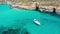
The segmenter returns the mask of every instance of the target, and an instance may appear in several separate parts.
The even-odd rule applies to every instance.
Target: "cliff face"
[[[9,1],[20,1],[25,2],[23,1],[28,2],[26,1],[30,2],[39,1],[37,2],[42,1],[48,2],[46,1],[55,2],[59,2],[60,0],[6,0]]]
[[[7,1],[18,2],[43,2],[41,1],[46,2],[60,2],[60,0],[0,0],[1,1]]]
[[[8,1],[15,4],[20,4],[18,3],[22,2],[22,4],[29,5],[33,4],[34,2],[38,2],[39,4],[39,6],[60,6],[60,0],[0,0],[0,3],[7,3],[7,1]]]

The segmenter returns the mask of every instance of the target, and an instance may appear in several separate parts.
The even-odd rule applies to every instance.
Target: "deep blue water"
[[[14,8],[11,8],[9,4],[0,4],[0,26],[8,27],[15,28],[21,27],[22,29],[22,27],[27,29],[30,33],[31,34],[60,34],[60,17],[59,19],[60,16],[55,15],[57,16],[46,13],[44,13],[33,10],[27,10]],[[41,25],[39,26],[35,24],[34,24],[33,20],[36,19],[40,21]],[[1,31],[1,30],[0,29],[0,31]]]

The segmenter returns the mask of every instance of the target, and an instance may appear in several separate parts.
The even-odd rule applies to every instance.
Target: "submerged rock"
[[[29,32],[25,29],[24,28],[21,32],[21,34],[29,34]]]
[[[8,34],[8,31],[3,31],[3,33],[1,34]]]
[[[3,31],[2,34],[19,34],[19,30],[17,29],[13,30],[15,29],[10,29],[7,31]]]

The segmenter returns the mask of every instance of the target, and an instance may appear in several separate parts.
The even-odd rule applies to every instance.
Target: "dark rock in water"
[[[13,34],[14,33],[14,29],[9,29],[8,32],[8,34]]]
[[[9,29],[8,31],[15,31],[13,29]]]
[[[11,29],[7,30],[10,32],[7,33],[12,34],[18,34],[19,32],[19,30],[17,29]]]
[[[27,32],[25,32],[25,34],[30,34]]]
[[[3,33],[1,34],[8,34],[8,31],[3,31]]]
[[[29,34],[29,32],[25,29],[24,28],[21,32],[21,34]]]
[[[23,32],[21,33],[23,34],[29,34],[29,32],[25,32],[27,31]]]

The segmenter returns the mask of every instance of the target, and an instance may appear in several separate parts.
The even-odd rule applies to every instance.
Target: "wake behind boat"
[[[36,19],[33,20],[35,24],[40,25],[40,22]]]

